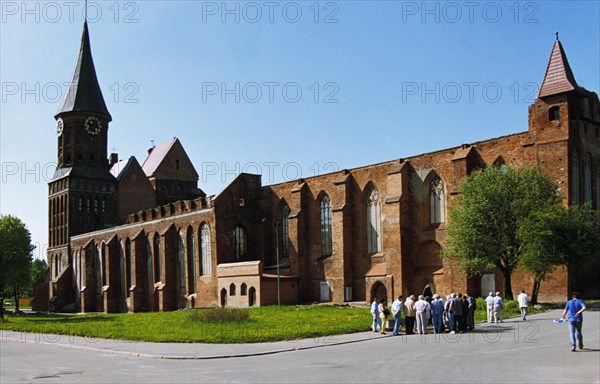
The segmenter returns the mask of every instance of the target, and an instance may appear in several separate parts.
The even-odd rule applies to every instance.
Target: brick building
[[[390,298],[399,294],[467,291],[475,295],[502,289],[502,276],[496,270],[467,280],[456,267],[441,260],[438,253],[444,243],[447,202],[456,194],[458,183],[473,170],[491,165],[538,165],[556,181],[568,204],[590,203],[597,210],[600,199],[600,104],[597,94],[577,85],[560,41],[556,39],[537,98],[529,108],[529,127],[526,131],[458,147],[264,187],[260,175],[241,174],[216,196],[207,196],[198,186],[198,175],[178,138],[150,149],[142,166],[135,157],[120,161],[115,153],[107,156],[108,126],[111,120],[96,77],[86,23],[70,90],[57,115],[58,169],[49,186],[49,282],[39,290],[33,307],[88,312],[163,311],[186,307],[239,306],[325,302],[369,301],[373,296]],[[563,301],[570,286],[597,293],[597,277],[590,279],[562,268],[542,284],[541,301]],[[513,290],[533,286],[532,276],[517,271],[513,277]]]

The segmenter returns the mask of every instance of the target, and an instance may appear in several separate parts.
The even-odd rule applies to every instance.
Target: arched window
[[[240,288],[240,295],[242,296],[246,296],[247,294],[247,285],[244,283],[243,282]]]
[[[232,283],[230,286],[229,290],[230,296],[235,296],[236,294],[236,288],[235,284]]]
[[[371,253],[381,252],[382,247],[381,234],[381,208],[379,198],[379,193],[377,189],[373,188],[367,197],[367,238],[368,252]]]
[[[94,213],[98,213],[98,197],[95,197],[94,200]]]
[[[431,179],[429,190],[429,196],[430,218],[430,224],[436,224],[443,223],[445,220],[445,200],[444,185],[441,179],[437,175]]]
[[[187,235],[187,259],[188,277],[188,281],[189,293],[192,294],[196,292],[196,269],[194,261],[194,251],[195,245],[194,236],[194,232],[192,228],[188,226]]]
[[[328,256],[332,255],[332,211],[330,197],[326,195],[321,199],[320,210],[321,234],[321,256]]]
[[[202,257],[201,274],[204,275],[208,275],[212,274],[212,266],[211,259],[212,261],[211,251],[211,238],[209,226],[207,224],[203,224],[201,228],[201,259]]]
[[[233,242],[234,248],[234,256],[236,262],[243,261],[246,255],[246,237],[244,229],[240,226],[237,226],[234,230],[233,236],[235,241]]]
[[[83,199],[81,195],[79,195],[78,200],[78,211],[81,212],[83,211]]]
[[[89,196],[87,196],[86,201],[86,211],[89,213],[91,209],[91,197]]]
[[[102,198],[101,207],[101,212],[104,213],[106,212],[107,205],[106,202],[106,197],[104,197]]]
[[[580,182],[579,175],[579,168],[580,164],[578,151],[575,148],[572,153],[571,166],[571,197],[573,205],[578,205],[580,202],[579,196],[580,194],[580,190],[579,186]]]

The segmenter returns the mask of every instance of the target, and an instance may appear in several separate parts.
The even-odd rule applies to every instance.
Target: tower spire
[[[558,37],[558,32],[555,32],[556,38],[554,43],[545,75],[540,87],[537,97],[540,98],[571,91],[577,89],[578,87],[573,74],[562,45]]]
[[[63,99],[62,104],[55,117],[68,112],[88,112],[98,114],[107,117],[109,121],[112,120],[111,116],[106,106],[98,81],[92,56],[88,28],[87,19],[84,23],[80,50],[69,87]]]

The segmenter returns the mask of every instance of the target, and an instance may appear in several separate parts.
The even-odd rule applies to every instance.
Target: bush
[[[504,306],[504,311],[509,314],[518,314],[520,313],[520,309],[519,305],[517,301],[511,300],[506,300]]]
[[[211,308],[205,309],[193,310],[189,312],[189,321],[193,322],[210,323],[238,323],[248,321],[250,320],[250,314],[248,309],[236,308]]]

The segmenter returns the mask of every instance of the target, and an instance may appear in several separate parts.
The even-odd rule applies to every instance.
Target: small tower
[[[553,179],[558,181],[560,189],[565,197],[565,204],[580,204],[586,200],[591,201],[591,196],[586,196],[581,192],[584,188],[584,162],[591,161],[591,154],[597,152],[598,134],[598,121],[600,121],[600,105],[597,94],[578,85],[573,74],[557,32],[556,37],[545,74],[535,101],[529,108],[529,131],[535,142],[538,163]],[[587,195],[591,195],[591,186],[589,186]]]
[[[56,115],[57,153],[57,168],[53,178],[49,183],[49,234],[48,261],[51,268],[51,279],[56,279],[71,264],[70,260],[69,237],[76,235],[113,226],[116,220],[116,179],[109,171],[107,156],[108,125],[112,118],[106,106],[97,78],[91,52],[87,22],[85,21],[79,53],[68,90]],[[51,286],[51,297],[56,295]],[[56,309],[61,309],[57,302]]]

